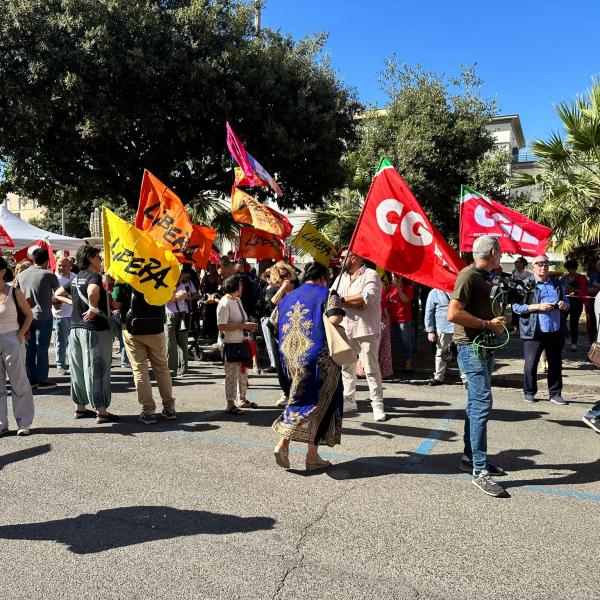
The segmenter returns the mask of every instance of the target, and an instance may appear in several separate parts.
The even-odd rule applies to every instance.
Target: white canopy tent
[[[4,202],[0,207],[0,223],[15,243],[15,247],[7,250],[17,251],[26,247],[37,241],[42,240],[47,241],[51,246],[54,251],[63,250],[68,250],[73,253],[86,242],[82,239],[65,236],[46,231],[26,222],[10,211]]]

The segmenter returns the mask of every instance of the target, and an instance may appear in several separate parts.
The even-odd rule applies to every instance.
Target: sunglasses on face
[[[534,265],[539,266],[549,266],[549,261],[538,261],[540,262],[535,262]]]

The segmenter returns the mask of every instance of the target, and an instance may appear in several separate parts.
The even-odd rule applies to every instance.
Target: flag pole
[[[354,229],[350,242],[348,246],[348,252],[351,252],[352,247],[358,230],[363,217],[366,205],[366,201],[369,196],[379,169],[378,169],[372,181],[367,194],[363,203],[362,209]],[[342,264],[340,275],[337,279],[337,284],[334,289],[336,292],[341,282],[341,275],[343,274],[345,265],[347,261],[348,255],[347,254]]]

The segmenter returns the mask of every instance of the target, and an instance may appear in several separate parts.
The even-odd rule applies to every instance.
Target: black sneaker
[[[162,415],[165,419],[169,421],[173,421],[177,419],[176,412],[175,410],[162,410]]]
[[[263,373],[268,374],[276,373],[277,371],[276,367],[268,366],[270,367],[268,367],[262,371]]]
[[[138,418],[138,421],[145,424],[149,425],[152,424],[156,424],[158,423],[158,419],[156,414],[142,412]]]
[[[57,387],[57,385],[55,382],[51,381],[47,381],[39,382],[37,385],[38,389],[48,389]]]
[[[473,472],[473,460],[463,457],[459,467],[461,471],[469,473]],[[505,476],[506,472],[500,467],[498,467],[488,462],[487,469],[488,473],[492,476]]]
[[[435,378],[431,378],[428,382],[428,385],[431,386],[437,386],[444,385],[444,382]]]
[[[472,484],[477,487],[486,494],[495,497],[501,496],[505,494],[504,488],[494,481],[487,471],[480,471],[473,474]]]
[[[595,430],[596,432],[600,433],[600,419],[597,418],[584,416],[582,419],[583,422],[591,428]]]

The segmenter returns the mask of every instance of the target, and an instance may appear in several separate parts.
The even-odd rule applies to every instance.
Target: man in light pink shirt
[[[381,281],[375,270],[366,267],[363,259],[344,249],[342,253],[344,264],[344,271],[336,280],[333,285],[340,295],[343,307],[346,313],[343,323],[350,345],[354,348],[364,366],[367,382],[369,387],[371,404],[375,421],[385,421],[386,417],[383,400],[383,388],[378,356],[381,331],[381,304],[382,286]],[[342,376],[344,391],[344,413],[357,411],[356,398],[356,363],[342,367]]]

